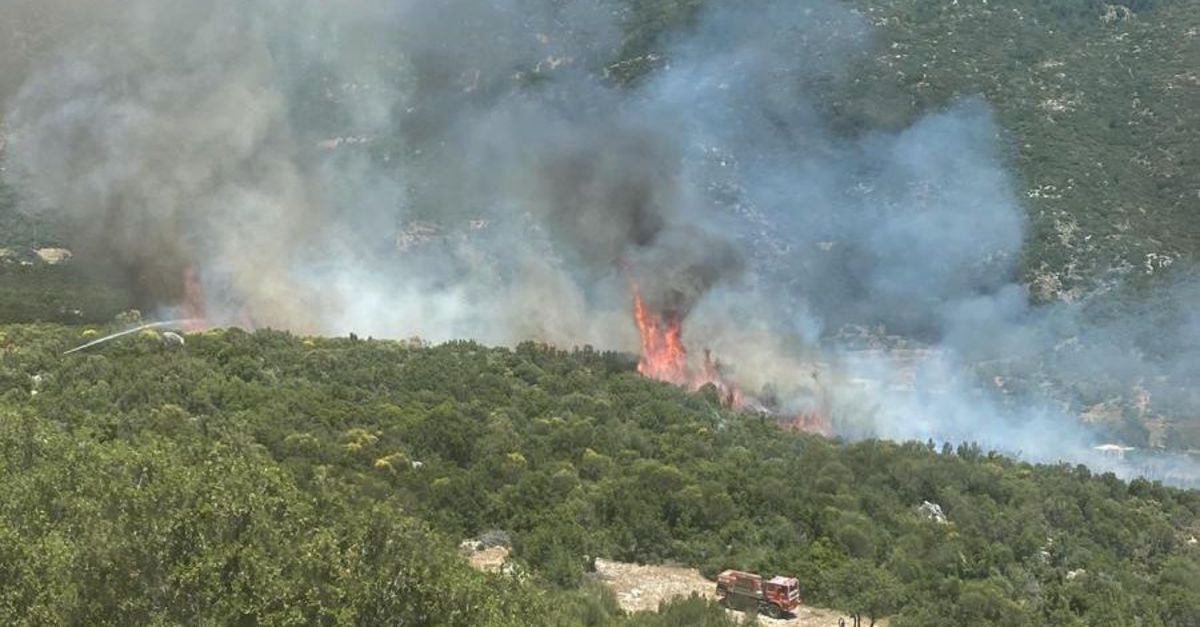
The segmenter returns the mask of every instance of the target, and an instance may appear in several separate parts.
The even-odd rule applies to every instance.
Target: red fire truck
[[[794,611],[801,603],[797,579],[778,576],[765,580],[757,574],[734,570],[726,570],[718,576],[716,593],[720,603],[727,607],[744,611],[755,610],[760,614],[764,614],[773,618],[780,618]]]

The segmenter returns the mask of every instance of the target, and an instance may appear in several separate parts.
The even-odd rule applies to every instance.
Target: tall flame
[[[733,384],[726,381],[720,371],[719,364],[713,360],[710,351],[705,350],[703,366],[698,372],[690,367],[682,338],[682,318],[677,312],[669,310],[663,313],[657,313],[648,309],[636,285],[633,287],[634,317],[640,335],[641,345],[641,354],[638,365],[638,372],[646,377],[695,390],[711,383],[717,388],[723,405],[741,406],[741,394]]]
[[[647,377],[679,385],[686,385],[690,384],[686,359],[686,353],[682,341],[682,324],[678,315],[670,313],[661,315],[647,310],[639,290],[634,286],[634,316],[641,339],[641,356],[638,366],[638,372]]]
[[[760,411],[765,411],[763,404],[754,399],[745,397],[737,386],[725,377],[720,365],[706,348],[702,367],[697,371],[690,367],[682,338],[682,316],[675,311],[655,312],[648,308],[637,286],[632,285],[634,318],[640,337],[641,353],[637,368],[639,373],[646,377],[694,390],[710,384],[715,387],[722,405],[737,409],[755,408]],[[782,428],[820,434],[828,437],[832,436],[828,399],[822,394],[821,401],[812,410],[790,416],[776,415]]]

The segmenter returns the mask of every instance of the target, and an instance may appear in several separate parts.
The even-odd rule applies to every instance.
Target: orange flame
[[[634,315],[641,339],[641,356],[638,366],[638,372],[647,377],[679,385],[687,385],[689,381],[685,350],[682,343],[682,326],[678,316],[670,313],[659,315],[648,311],[638,289],[634,286]]]
[[[634,318],[641,338],[641,354],[638,365],[638,372],[646,377],[684,387],[693,390],[697,390],[710,383],[717,388],[722,404],[731,407],[741,407],[742,397],[736,386],[724,379],[710,352],[705,350],[703,368],[697,373],[689,367],[686,350],[682,340],[682,319],[677,313],[670,311],[660,314],[651,311],[647,308],[638,288],[633,286]]]
[[[830,415],[827,407],[824,406],[792,416],[780,419],[780,425],[787,430],[801,432],[817,434],[829,438],[834,435],[830,421]]]
[[[677,312],[656,313],[648,309],[637,286],[632,285],[634,318],[640,337],[641,353],[637,368],[639,373],[646,377],[680,386],[695,391],[711,383],[716,388],[722,405],[736,409],[756,407],[762,412],[762,406],[756,399],[748,399],[735,384],[726,379],[719,364],[706,348],[702,367],[698,373],[689,367],[686,350],[682,340],[682,318]],[[776,415],[781,427],[789,430],[820,434],[832,438],[828,398],[823,395],[820,401],[812,410],[791,416]]]

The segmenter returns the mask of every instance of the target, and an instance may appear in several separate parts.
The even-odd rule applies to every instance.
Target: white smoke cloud
[[[529,338],[635,351],[629,281],[637,280],[653,306],[689,313],[684,337],[694,354],[710,346],[745,391],[775,396],[791,412],[821,401],[819,389],[830,390],[838,431],[849,436],[985,441],[1037,459],[1076,459],[1098,464],[1069,404],[1030,392],[1008,393],[978,376],[978,363],[999,364],[1013,380],[1054,372],[1069,381],[1103,380],[1090,399],[1141,377],[1154,394],[1187,411],[1200,401],[1168,383],[1200,372],[1196,314],[1157,326],[1173,338],[1161,354],[1144,354],[1137,311],[1097,326],[1078,308],[1032,309],[1014,277],[1026,226],[1001,131],[983,101],[959,101],[898,131],[846,136],[829,122],[823,85],[846,74],[871,45],[871,30],[861,18],[833,0],[762,0],[702,10],[690,27],[662,42],[666,60],[631,86],[616,86],[604,71],[619,55],[629,8],[620,2],[524,0],[385,1],[257,0],[63,1],[7,4],[0,19],[29,36],[8,39],[0,98],[12,136],[9,159],[29,205],[66,225],[77,246],[124,267],[147,300],[169,307],[180,300],[184,268],[199,269],[211,317],[307,331],[513,343]],[[829,339],[846,324],[882,327],[936,347],[912,374],[894,355],[848,352]],[[1166,309],[1187,311],[1200,298],[1183,283]]]

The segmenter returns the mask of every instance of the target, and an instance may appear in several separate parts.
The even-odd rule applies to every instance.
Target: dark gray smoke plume
[[[149,301],[167,310],[180,305],[188,267],[200,277],[210,318],[310,331],[512,343],[525,339],[633,350],[639,345],[630,314],[632,283],[655,311],[686,317],[685,340],[694,355],[710,346],[740,387],[794,412],[831,405],[836,429],[844,435],[980,441],[1039,459],[1066,458],[1108,464],[1091,456],[1093,437],[1076,419],[1086,408],[1133,406],[1142,392],[1175,411],[1194,411],[1200,402],[1183,384],[1197,373],[1196,283],[1181,279],[1150,335],[1145,312],[1095,312],[1084,304],[1032,309],[1015,275],[1025,227],[1018,182],[1006,169],[1007,145],[985,102],[964,99],[896,131],[849,135],[829,122],[824,86],[843,79],[872,43],[869,24],[834,0],[757,0],[701,9],[686,30],[669,34],[640,77],[623,85],[619,61],[633,14],[628,2],[569,0],[125,0],[13,1],[0,8],[0,21],[21,36],[0,39],[0,102],[9,134],[8,162],[29,209],[55,218],[86,253],[122,266]],[[886,334],[906,338],[910,350],[857,350]],[[1059,381],[1060,395],[1039,392],[1047,377]],[[870,329],[848,343],[844,329]]]

